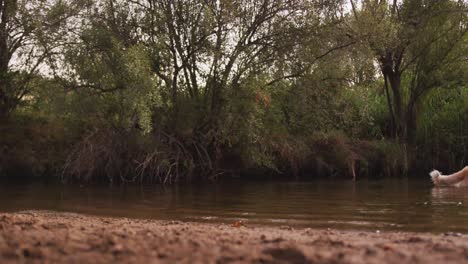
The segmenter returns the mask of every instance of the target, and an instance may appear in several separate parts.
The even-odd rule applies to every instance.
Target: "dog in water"
[[[430,174],[431,179],[435,186],[447,186],[464,187],[468,186],[468,165],[461,170],[457,172],[450,175],[444,175],[440,172],[436,170],[433,170]]]

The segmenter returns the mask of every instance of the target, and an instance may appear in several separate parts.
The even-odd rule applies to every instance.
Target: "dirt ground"
[[[28,211],[15,213],[0,213],[0,263],[184,263],[399,263],[468,263],[468,236],[457,234],[444,234],[438,235],[418,233],[342,231],[337,230],[295,229],[288,227],[272,227],[252,226],[247,223],[219,224],[191,223],[187,222],[98,217],[75,214],[40,211]]]

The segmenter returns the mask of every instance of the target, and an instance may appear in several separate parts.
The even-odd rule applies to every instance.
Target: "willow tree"
[[[84,6],[85,1],[69,1],[51,0],[47,1],[33,0],[0,0],[0,117],[8,116],[21,102],[30,91],[30,83],[42,70],[46,70],[44,66],[48,59],[59,51],[64,44],[69,28],[63,27],[67,24],[75,17]]]
[[[270,65],[275,59],[277,39],[287,36],[282,24],[293,20],[301,6],[301,1],[202,1],[198,0],[184,1],[152,0],[148,1],[133,1],[138,9],[142,10],[142,40],[151,52],[155,74],[159,77],[170,92],[170,104],[173,108],[176,117],[179,109],[178,97],[186,96],[199,107],[202,114],[198,126],[213,127],[219,121],[219,117],[226,99],[226,92],[231,88],[238,86],[246,76],[255,71],[259,71]]]
[[[82,88],[99,92],[100,97],[103,93],[130,94],[140,86],[141,79],[133,78],[125,64],[130,65],[126,58],[132,59],[129,52],[137,50],[139,55],[146,56],[142,61],[150,63],[149,78],[161,99],[159,107],[151,107],[154,134],[168,134],[180,141],[195,142],[194,152],[206,153],[210,162],[218,159],[222,148],[233,148],[237,144],[254,145],[251,141],[240,139],[240,134],[250,134],[244,138],[260,138],[264,136],[245,123],[262,123],[262,117],[255,110],[255,92],[268,85],[287,79],[299,78],[316,66],[315,59],[329,54],[340,47],[340,42],[333,46],[312,43],[322,39],[309,37],[320,30],[323,20],[336,5],[329,4],[340,1],[290,0],[274,1],[230,0],[216,1],[194,0],[106,0],[97,2],[82,26],[78,44],[71,48],[65,62],[72,65],[71,78],[66,82],[69,87]],[[309,60],[293,61],[318,46],[318,52]],[[302,49],[304,43],[311,49]],[[232,109],[244,108],[237,112]]]
[[[468,6],[463,1],[443,0],[418,0],[390,1],[382,0],[376,1],[364,0],[359,3],[351,0],[352,16],[349,35],[371,49],[378,64],[385,82],[385,89],[391,122],[392,136],[404,142],[412,141],[416,129],[417,109],[422,97],[431,90],[441,86],[441,81],[450,82],[441,75],[451,78],[448,74],[456,68],[456,63],[464,63],[460,59],[467,51],[466,47],[467,17],[466,13]]]

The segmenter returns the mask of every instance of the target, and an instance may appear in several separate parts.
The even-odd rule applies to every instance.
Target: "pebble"
[[[451,232],[447,232],[443,234],[445,235],[443,236],[450,236],[457,237],[461,237],[464,235],[460,233]]]

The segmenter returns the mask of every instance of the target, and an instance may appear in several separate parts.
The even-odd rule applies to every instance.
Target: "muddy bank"
[[[236,263],[244,262],[253,263],[468,263],[468,236],[457,234],[443,234],[439,235],[414,233],[384,232],[380,233],[352,231],[304,229],[294,229],[286,227],[269,227],[251,226],[247,223],[221,224],[211,224],[98,217],[75,214],[38,211],[29,211],[16,213],[0,213],[0,263],[42,263],[46,262],[69,263],[107,263],[117,261],[122,262],[145,263]]]

